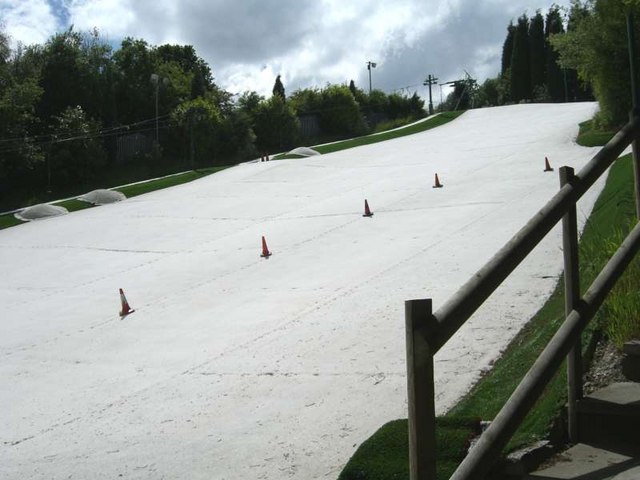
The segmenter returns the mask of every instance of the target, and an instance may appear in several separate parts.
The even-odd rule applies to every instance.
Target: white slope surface
[[[574,145],[578,122],[591,118],[595,103],[556,105],[524,105],[470,111],[449,124],[424,133],[318,157],[240,165],[192,183],[64,216],[0,231],[0,412],[0,478],[293,479],[335,478],[356,447],[385,422],[406,416],[404,300],[431,297],[436,310],[558,191],[557,168],[564,164],[580,169],[596,151]],[[452,405],[492,363],[507,343],[548,297],[562,269],[560,236],[557,228],[436,357],[437,407],[440,413]],[[579,203],[580,222],[584,221],[604,180]],[[120,320],[118,288],[123,288],[135,313]],[[259,257],[263,234],[274,256],[266,260]],[[362,218],[365,197],[375,216]],[[543,174],[545,155],[557,171]],[[431,189],[436,171],[445,188]]]

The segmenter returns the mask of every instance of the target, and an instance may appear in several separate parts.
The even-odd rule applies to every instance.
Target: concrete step
[[[617,448],[613,447],[606,449],[586,444],[578,444],[553,457],[547,464],[536,471],[524,476],[525,479],[534,480],[640,480],[640,444],[636,447]]]
[[[581,400],[578,405],[578,435],[581,442],[605,447],[610,444],[640,444],[640,383],[632,382],[625,382],[621,383],[615,383],[595,392]]]

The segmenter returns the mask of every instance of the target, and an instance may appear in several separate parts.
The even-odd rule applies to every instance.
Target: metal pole
[[[160,77],[158,77],[158,79],[156,83],[155,94],[155,110],[156,138],[156,143],[159,143],[159,134],[158,113],[158,99],[159,89]]]
[[[565,308],[565,318],[576,309],[580,299],[579,272],[578,239],[576,205],[575,202],[562,219],[562,229],[564,264]],[[578,425],[577,406],[578,402],[583,397],[582,372],[581,338],[579,335],[567,357],[568,408],[568,422],[569,438],[572,443],[578,443]],[[575,177],[573,168],[564,166],[559,169],[561,188],[573,181]]]
[[[432,77],[430,73],[428,77],[429,85],[429,114],[432,115],[433,113],[432,93]]]
[[[371,62],[368,62],[367,67],[368,67],[369,81],[369,95],[371,94],[372,90],[371,70]]]
[[[434,383],[433,354],[426,337],[427,332],[434,323],[431,298],[422,300],[410,300],[405,302],[406,342],[407,364],[408,408],[409,452],[410,474],[410,480],[436,480],[436,469],[435,450],[436,446],[435,427],[435,398]]]
[[[628,44],[630,69],[632,101],[632,109],[630,115],[631,119],[640,115],[640,109],[638,103],[637,75],[635,39],[633,15],[630,11],[627,15],[627,22]],[[636,135],[632,143],[633,170],[636,212],[637,219],[640,219],[640,147],[638,144],[638,136]]]

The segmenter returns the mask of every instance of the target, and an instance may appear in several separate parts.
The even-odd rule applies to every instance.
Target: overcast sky
[[[432,73],[442,82],[462,78],[465,70],[479,81],[499,74],[501,51],[508,23],[526,12],[530,17],[539,9],[545,14],[552,3],[567,7],[570,1],[522,0],[126,0],[0,0],[0,21],[14,43],[44,43],[53,34],[71,26],[80,31],[98,28],[103,38],[117,46],[124,37],[141,38],[154,45],[168,43],[191,44],[212,69],[216,84],[234,93],[252,89],[263,95],[270,95],[276,75],[280,73],[288,94],[298,88],[321,87],[329,83],[348,83],[352,78],[358,87],[368,90],[367,61],[377,62],[377,67],[371,71],[373,87],[389,93],[396,91],[428,97],[422,82]],[[439,102],[440,91],[436,87],[434,102]]]

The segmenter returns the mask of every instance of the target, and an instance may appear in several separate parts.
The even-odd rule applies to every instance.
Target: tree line
[[[5,209],[48,199],[189,168],[230,164],[317,141],[328,141],[371,132],[379,121],[407,121],[424,116],[424,104],[418,96],[407,97],[374,90],[368,95],[352,83],[297,90],[287,96],[279,75],[274,85],[273,94],[267,98],[251,90],[236,96],[215,84],[211,68],[190,45],[150,45],[143,39],[125,38],[117,50],[102,39],[98,31],[78,32],[71,29],[53,36],[45,43],[11,48],[10,38],[0,30],[0,208]]]
[[[502,49],[500,74],[494,78],[488,78],[481,86],[469,77],[455,84],[454,90],[443,107],[450,108],[458,103],[462,109],[476,107],[504,105],[525,102],[560,102],[594,100],[589,84],[578,77],[577,70],[560,64],[558,51],[554,48],[553,39],[573,30],[586,7],[575,2],[567,15],[566,28],[563,9],[555,5],[550,8],[545,16],[539,11],[530,19],[525,12],[515,22],[511,21],[507,27],[507,32]]]

